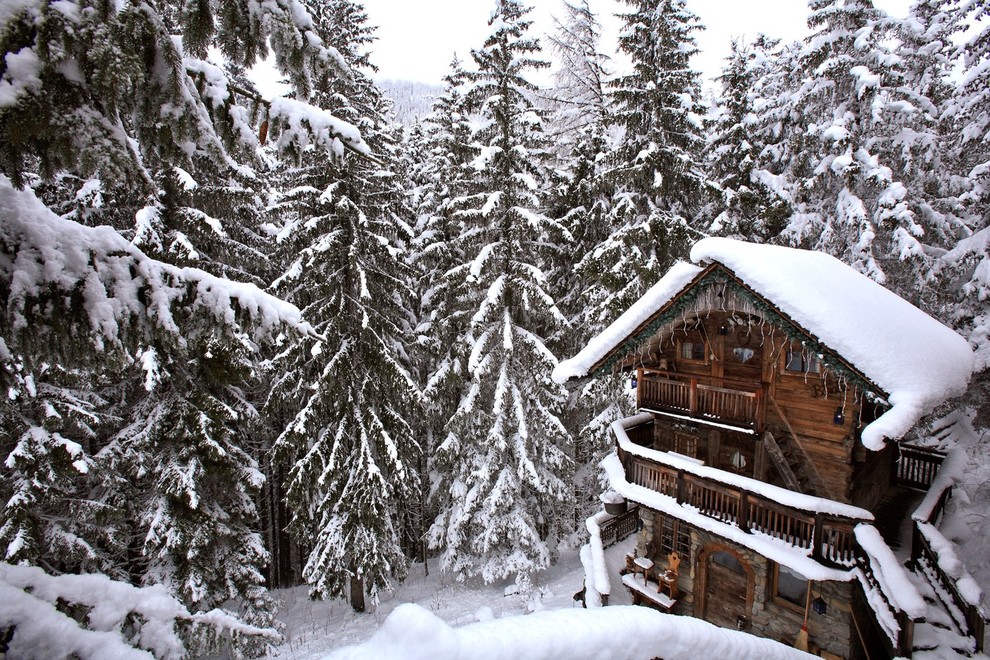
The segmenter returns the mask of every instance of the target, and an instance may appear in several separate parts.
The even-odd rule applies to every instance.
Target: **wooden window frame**
[[[709,344],[702,336],[696,341],[686,338],[677,340],[676,353],[676,360],[693,364],[705,365],[709,365],[710,348]],[[703,356],[701,359],[693,358],[688,358],[683,356],[683,347],[685,344],[702,345]]]
[[[823,360],[815,353],[802,350],[789,349],[782,352],[782,373],[786,375],[804,377],[809,375],[816,376],[822,375],[823,367]],[[801,360],[801,369],[797,370],[788,368],[792,361],[792,356],[799,353]]]
[[[686,456],[693,458],[697,458],[699,439],[698,435],[675,430],[671,442],[671,451]]]
[[[779,594],[778,588],[779,584],[780,565],[771,561],[772,569],[770,572],[769,589],[769,597],[772,602],[776,604],[787,608],[803,615],[805,608],[805,604],[792,602],[783,596]],[[807,589],[808,578],[805,578],[805,591]],[[790,569],[787,569],[796,574],[797,572]],[[807,590],[804,597],[806,599]]]
[[[682,560],[690,558],[691,545],[690,528],[685,522],[674,516],[661,512],[657,512],[654,519],[654,536],[659,556],[666,557],[672,552],[677,552]]]

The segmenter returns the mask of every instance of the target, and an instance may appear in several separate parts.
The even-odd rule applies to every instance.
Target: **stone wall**
[[[705,556],[705,548],[712,550],[719,546],[729,549],[750,566],[753,575],[752,604],[747,613],[746,631],[759,636],[773,639],[786,644],[793,644],[801,628],[804,616],[804,607],[775,598],[772,589],[773,563],[754,551],[703,530],[691,528],[691,557],[682,559],[679,580],[680,597],[672,612],[681,615],[703,617],[704,595],[696,592],[696,585],[700,591],[704,582],[699,572],[705,569],[699,565],[699,558]],[[850,605],[854,588],[852,582],[812,582],[812,600],[821,597],[826,603],[826,613],[818,614],[811,610],[808,616],[809,638],[812,647],[840,657],[859,657],[857,641],[851,618]],[[654,550],[659,544],[653,541],[655,511],[641,505],[640,514],[643,529],[638,533],[636,551],[638,556],[647,556],[660,567],[666,567],[666,558]],[[717,584],[712,588],[718,592]]]

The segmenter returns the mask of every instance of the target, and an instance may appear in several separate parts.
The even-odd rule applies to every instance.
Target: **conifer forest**
[[[587,0],[561,0],[553,35],[538,36],[523,0],[493,0],[488,38],[451,67],[427,117],[401,126],[372,66],[378,41],[359,0],[2,0],[0,13],[0,566],[0,600],[26,566],[37,583],[62,576],[95,576],[140,602],[149,587],[170,601],[181,624],[153,653],[200,653],[234,630],[238,655],[263,655],[279,629],[270,590],[304,584],[315,599],[347,598],[355,609],[367,609],[400,584],[412,566],[486,584],[512,580],[523,593],[564,548],[581,542],[585,519],[602,505],[599,461],[613,448],[608,424],[631,411],[627,376],[620,374],[568,389],[550,379],[557,362],[579,351],[707,235],[827,251],[965,336],[976,355],[977,372],[963,401],[977,429],[990,428],[990,9],[983,0],[915,0],[906,19],[890,17],[867,0],[807,0],[808,38],[790,44],[763,36],[736,41],[710,94],[690,62],[705,28],[683,0],[625,0],[619,42],[607,45]],[[253,64],[270,57],[293,90],[283,98],[265,97],[249,74]],[[219,607],[228,619],[203,618]],[[552,84],[536,84],[552,66]]]

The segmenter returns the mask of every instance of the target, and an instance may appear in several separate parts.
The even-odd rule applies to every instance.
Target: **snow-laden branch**
[[[286,324],[310,335],[313,331],[295,306],[261,291],[255,285],[230,281],[194,268],[179,268],[152,259],[110,227],[91,228],[57,216],[42,203],[31,190],[17,190],[7,178],[0,175],[0,290],[5,292],[8,318],[14,332],[39,332],[39,326],[32,323],[42,316],[46,321],[66,314],[72,322],[88,326],[88,332],[98,349],[121,344],[129,327],[143,334],[162,330],[181,338],[182,317],[191,310],[234,332],[247,332],[256,339],[264,338],[275,328]]]
[[[8,649],[9,657],[153,658],[177,658],[185,656],[186,650],[176,628],[179,623],[207,627],[232,637],[245,636],[259,637],[278,643],[282,638],[276,630],[259,628],[243,623],[228,613],[217,609],[202,613],[191,613],[161,585],[140,588],[97,574],[51,576],[39,568],[0,563],[0,630],[14,630]],[[85,612],[86,629],[62,610],[67,607]]]

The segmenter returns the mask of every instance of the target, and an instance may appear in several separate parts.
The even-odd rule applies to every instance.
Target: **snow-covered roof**
[[[690,255],[695,265],[679,263],[637,302],[576,356],[559,364],[552,377],[559,382],[588,374],[668,303],[688,288],[707,264],[720,263],[745,285],[883,391],[892,407],[861,431],[864,446],[876,450],[882,448],[884,440],[900,438],[937,405],[964,392],[975,365],[969,344],[959,335],[882,286],[827,254],[785,247],[749,243],[725,238],[706,238],[694,245]]]

